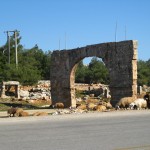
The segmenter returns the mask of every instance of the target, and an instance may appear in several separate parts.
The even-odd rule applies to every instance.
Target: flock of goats
[[[150,107],[150,94],[145,94],[143,98],[125,97],[121,99],[120,100],[116,105],[114,109],[114,106],[113,108],[110,102],[106,102],[99,100],[101,101],[94,99],[87,99],[85,102],[85,99],[83,104],[83,102],[77,103],[77,107],[75,108],[71,108],[71,107],[67,109],[64,108],[64,104],[60,102],[52,106],[52,107],[55,111],[52,113],[50,114],[52,115],[67,114],[76,113],[80,114],[80,113],[97,111],[98,112],[104,112],[122,109],[138,109],[136,110],[145,109],[149,109]],[[10,117],[13,116],[21,117],[28,116],[29,116],[29,113],[21,108],[16,108],[10,107],[7,112]],[[34,116],[42,116],[49,115],[48,113],[44,112],[37,112],[32,115]]]

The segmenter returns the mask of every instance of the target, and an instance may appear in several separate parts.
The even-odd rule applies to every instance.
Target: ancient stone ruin
[[[26,100],[24,101],[28,100],[28,102],[32,102],[34,100],[49,100],[51,99],[50,86],[50,81],[48,80],[42,80],[38,81],[38,82],[36,86],[25,86],[19,85],[21,84],[17,81],[6,81],[8,82],[2,81],[4,82],[0,83],[0,98],[15,98],[21,100]]]
[[[11,81],[5,82],[3,81],[0,86],[0,97],[2,98],[6,98],[10,96],[13,96],[17,98],[20,98],[19,89],[20,89],[20,85],[18,81]],[[10,89],[13,87],[13,90]]]
[[[135,96],[136,98],[137,92],[137,41],[130,40],[128,41],[114,42],[97,44],[93,45],[87,45],[89,46],[68,50],[55,51],[52,53],[51,80],[51,93],[53,105],[54,104],[58,102],[63,102],[66,108],[71,106],[74,107],[76,106],[75,91],[74,80],[75,82],[75,73],[78,63],[83,59],[87,57],[91,57],[95,56],[101,58],[105,64],[108,69],[110,77],[110,85],[109,85],[111,96],[111,102],[113,106],[121,99],[119,98],[130,96]]]

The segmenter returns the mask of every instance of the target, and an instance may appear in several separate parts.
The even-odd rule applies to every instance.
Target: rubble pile
[[[145,92],[150,92],[150,87],[149,87],[145,85],[143,85],[142,90]]]
[[[40,80],[36,86],[31,88],[28,90],[24,90],[24,88],[21,88],[20,91],[20,98],[24,100],[30,100],[28,101],[33,100],[49,100],[51,99],[50,88],[50,81]]]

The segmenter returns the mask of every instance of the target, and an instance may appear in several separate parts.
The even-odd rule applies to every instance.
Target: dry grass
[[[51,100],[48,101],[44,100],[33,100],[33,103],[31,103],[27,100],[21,100],[9,98],[10,99],[0,99],[0,111],[7,111],[9,107],[10,109],[11,105],[13,107],[17,107],[25,109],[32,109],[30,110],[35,109],[40,109],[44,107],[42,106],[47,106],[43,108],[49,108],[49,107],[51,104]]]

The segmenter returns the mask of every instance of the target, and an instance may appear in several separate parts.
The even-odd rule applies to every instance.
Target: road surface
[[[64,115],[50,116],[40,117],[8,118],[0,118],[0,150],[150,150],[150,110],[140,110],[138,111],[123,111],[96,113],[79,114],[69,115]]]

